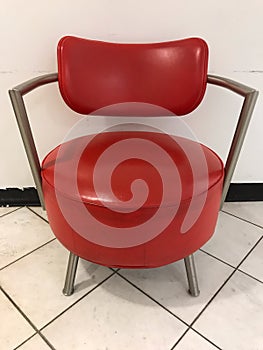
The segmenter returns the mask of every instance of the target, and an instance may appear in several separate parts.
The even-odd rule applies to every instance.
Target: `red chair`
[[[68,36],[61,39],[58,45],[58,73],[49,74],[33,79],[14,88],[9,92],[42,207],[46,208],[51,228],[58,239],[70,252],[64,291],[66,296],[73,293],[75,276],[79,257],[105,266],[127,268],[146,268],[162,266],[184,258],[189,285],[189,291],[194,297],[199,294],[193,255],[213,234],[220,206],[225,199],[258,94],[254,89],[222,77],[207,75],[208,47],[202,39],[194,38],[168,42],[143,44],[119,44],[84,39]],[[143,128],[137,122],[137,129],[128,125],[110,129],[96,134],[82,134],[68,139],[50,152],[40,164],[22,96],[42,85],[58,81],[61,94],[67,105],[76,112],[86,115],[122,115],[125,125],[125,116],[144,116],[157,116],[172,115],[181,116],[192,112],[201,102],[208,83],[227,88],[245,98],[225,167],[217,154],[197,141],[180,135],[170,135],[153,128]]]

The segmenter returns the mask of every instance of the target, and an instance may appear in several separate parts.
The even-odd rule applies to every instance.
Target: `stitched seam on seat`
[[[54,189],[54,192],[58,192],[59,193],[65,197],[73,201],[78,202],[82,202],[82,203],[96,207],[107,208],[103,205],[96,204],[88,201],[86,201],[82,200],[80,195],[79,199],[80,197],[81,201],[77,198],[73,196],[61,191],[62,190],[57,189],[52,185],[45,179],[45,181],[50,187]],[[204,194],[204,193],[209,191],[219,183],[224,177],[224,171],[222,175],[213,185],[211,185],[207,190],[200,193],[196,196],[194,197],[196,198]],[[143,206],[135,210],[139,210],[142,208],[146,209],[157,208],[161,206],[156,205],[152,205],[150,206]],[[180,203],[184,203],[192,201],[191,200],[191,198],[187,198],[180,201]],[[170,204],[172,205],[162,205],[161,207],[163,208],[167,208],[175,206],[175,204]],[[120,206],[116,206],[112,205],[112,209],[116,208],[116,209],[120,208]]]

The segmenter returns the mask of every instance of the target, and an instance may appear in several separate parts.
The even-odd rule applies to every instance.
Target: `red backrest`
[[[75,111],[82,114],[89,114],[106,106],[127,102],[137,102],[155,105],[165,108],[177,115],[184,115],[194,110],[200,103],[205,92],[207,79],[208,49],[207,45],[201,38],[192,38],[168,42],[140,44],[122,44],[83,39],[70,36],[65,36],[58,43],[58,75],[60,91],[66,103]]]

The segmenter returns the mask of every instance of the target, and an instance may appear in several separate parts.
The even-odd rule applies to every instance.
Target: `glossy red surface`
[[[208,148],[196,142],[155,132],[137,131],[117,131],[84,136],[65,143],[50,152],[43,161],[42,174],[44,196],[49,221],[54,233],[64,246],[77,255],[87,260],[112,267],[155,267],[167,264],[183,258],[200,248],[213,234],[218,214],[225,168],[219,157]],[[184,115],[194,110],[202,100],[206,88],[207,74],[208,48],[203,40],[196,38],[160,43],[142,44],[125,44],[109,43],[72,37],[63,37],[58,44],[58,75],[60,91],[65,101],[74,111],[84,114],[97,113],[103,110],[103,115],[165,115],[169,114]]]
[[[43,162],[42,178],[45,200],[50,224],[56,236],[69,250],[86,259],[106,266],[139,267],[151,267],[164,265],[182,258],[192,253],[203,245],[212,235],[215,227],[220,200],[224,170],[222,162],[218,156],[208,148],[193,141],[160,133],[123,131],[92,135],[73,140],[50,152]],[[111,227],[123,229],[140,225],[149,220],[155,215],[160,205],[163,209],[161,220],[168,223],[159,234],[143,243],[128,247],[113,247],[97,244],[85,238],[86,232],[92,227],[92,223],[87,220],[87,211],[99,222]],[[110,146],[127,140],[134,141],[132,152],[138,156],[121,162],[112,173],[110,181],[113,192],[104,190],[100,194],[96,193],[94,186],[94,172],[101,156]],[[132,199],[131,186],[132,182],[137,179],[143,179],[149,187],[149,195],[140,207],[136,208],[136,202],[128,202]],[[191,207],[190,203],[194,196],[198,199],[205,192],[207,194],[197,219],[189,230],[185,233],[181,233],[181,228],[187,213],[197,211],[197,204]],[[65,213],[61,208],[61,197],[76,222],[87,222],[83,229],[85,232],[78,232],[70,224]],[[102,183],[106,182],[111,166],[111,157],[106,157],[97,170],[96,176],[102,178]],[[144,157],[148,159],[157,159],[155,166],[142,159]],[[169,221],[168,217],[170,208],[174,208],[174,217]],[[122,152],[128,155],[131,150],[125,148],[125,144],[121,144]],[[128,212],[115,212],[125,205],[126,200]],[[207,175],[201,168],[203,160],[207,166]],[[158,154],[159,150],[153,145],[158,145],[163,153],[163,158]],[[141,148],[140,140],[146,141],[145,148]],[[84,203],[85,211],[80,210],[79,203]],[[163,159],[167,156],[173,161],[166,163]],[[168,175],[165,179],[159,174],[163,171]],[[133,195],[141,200],[139,190]],[[76,188],[71,182],[75,175]],[[166,197],[164,193],[164,185],[168,189]],[[190,159],[198,159],[195,165]],[[176,168],[180,176],[176,177]],[[192,154],[189,159],[189,148]],[[147,142],[151,144],[147,150]],[[181,195],[177,196],[182,188]]]
[[[60,90],[65,102],[75,111],[82,114],[89,114],[103,107],[128,102],[141,102],[161,106],[176,115],[184,115],[194,110],[202,100],[206,88],[207,74],[208,50],[206,43],[202,39],[194,38],[167,42],[146,44],[120,44],[89,40],[68,36],[61,39],[58,45],[58,75]]]
[[[144,179],[150,186],[148,197],[142,207],[158,207],[163,193],[163,187],[162,180],[158,171],[150,162],[151,159],[159,156],[154,154],[153,146],[158,145],[162,150],[162,156],[168,155],[173,161],[168,163],[159,158],[156,165],[168,174],[166,186],[170,187],[183,186],[181,201],[191,200],[193,193],[193,171],[186,150],[191,149],[191,158],[200,158],[204,155],[209,175],[209,187],[215,185],[223,177],[223,163],[217,155],[205,146],[184,138],[160,133],[127,131],[109,132],[96,135],[88,135],[68,142],[50,152],[43,161],[42,178],[54,188],[54,172],[56,163],[56,170],[59,180],[56,185],[56,189],[70,198],[94,205],[103,205],[102,202],[106,202],[117,208],[125,204],[119,201],[128,201],[132,195],[130,185],[135,179]],[[94,187],[94,170],[101,155],[114,144],[119,143],[123,153],[127,155],[127,160],[117,165],[112,174],[111,181],[111,186],[116,197],[113,197],[111,192],[96,193]],[[112,160],[108,155],[98,169],[96,175],[106,182],[106,177],[110,172]],[[198,190],[198,194],[203,193],[206,189],[205,173],[198,171],[195,180],[195,185]],[[175,205],[175,199],[170,190],[166,199],[166,206]],[[76,169],[76,174],[79,194],[70,185]],[[149,141],[149,147],[142,150],[140,143],[143,139]],[[128,143],[125,150],[125,144],[119,142],[131,140],[133,148],[131,153]],[[175,167],[179,171],[180,181],[176,183]],[[145,157],[149,162],[138,158]],[[129,157],[130,152],[133,157]]]

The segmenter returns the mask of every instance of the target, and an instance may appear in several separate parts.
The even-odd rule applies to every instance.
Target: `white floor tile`
[[[183,260],[160,268],[139,270],[121,270],[120,273],[138,286],[144,291],[185,321],[191,323],[205,305],[234,269],[226,265],[202,252],[195,253],[195,260],[197,269],[200,291],[199,297],[193,297],[188,294],[188,287],[185,269]]]
[[[7,214],[17,209],[17,207],[0,207],[0,217],[3,215]]]
[[[239,269],[255,277],[263,282],[263,241],[261,241],[251,253],[248,257],[243,263],[240,267]]]
[[[38,217],[27,208],[23,208],[0,218],[0,268],[1,268],[14,261],[34,249],[54,238],[54,236],[48,224]]]
[[[68,253],[57,241],[53,241],[29,255],[0,271],[0,281],[2,285],[33,322],[36,326],[41,327],[43,326],[70,305],[112,273],[108,268],[99,266],[82,260],[80,261],[77,273],[75,293],[69,297],[64,296],[62,292],[68,255]]]
[[[247,276],[240,272],[236,272],[234,275],[204,312],[194,325],[194,328],[204,335],[224,350],[263,350],[263,334],[262,330],[263,320],[263,285],[259,282]]]
[[[50,348],[39,335],[35,335],[29,340],[21,346],[20,345],[19,350],[50,350]]]
[[[228,263],[234,266],[237,266],[262,235],[263,233],[263,229],[257,227],[232,216],[228,214],[220,212],[219,219],[217,225],[216,230],[214,234],[207,244],[202,247],[203,250],[206,251]]]
[[[42,217],[46,220],[48,221],[47,213],[46,211],[41,208],[43,207],[29,207],[30,209]]]
[[[263,202],[229,202],[224,204],[223,210],[227,212],[231,213],[239,217],[259,225],[263,227]]]
[[[187,333],[175,348],[175,350],[216,350],[217,348],[210,343],[195,332],[191,330],[190,329]]]
[[[151,350],[156,349],[170,349],[183,333],[186,329],[186,326],[166,311],[152,301],[120,277],[115,275],[57,319],[51,324],[43,330],[43,333],[50,341],[57,350],[108,349],[106,350],[125,349],[130,350],[138,349]]]
[[[0,290],[0,315],[1,319],[0,330],[0,348],[4,350],[14,349],[15,347],[19,345],[25,340],[35,333],[34,330],[2,292]]]

